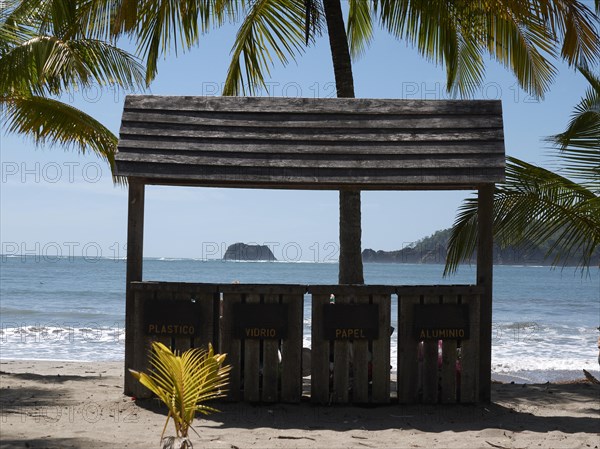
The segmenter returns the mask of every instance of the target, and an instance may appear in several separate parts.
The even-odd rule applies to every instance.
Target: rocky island
[[[264,245],[250,245],[243,243],[235,243],[228,247],[223,257],[223,260],[248,261],[275,261],[277,260],[268,246]]]

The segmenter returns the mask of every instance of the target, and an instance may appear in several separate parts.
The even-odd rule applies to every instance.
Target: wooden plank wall
[[[312,295],[311,354],[311,401],[317,403],[388,403],[390,399],[390,353],[391,313],[391,294],[395,291],[394,287],[382,286],[308,286],[308,292]],[[323,334],[323,306],[329,303],[330,294],[335,294],[335,304],[379,304],[379,338],[366,340],[329,340]]]
[[[294,188],[315,189],[336,189],[347,187],[362,189],[449,188],[476,188],[481,184],[503,182],[505,161],[501,101],[469,100],[332,99],[245,97],[179,97],[137,95],[126,97],[116,160],[118,175],[141,179],[150,184]]]
[[[470,286],[433,286],[431,287],[398,287],[398,369],[397,374],[398,400],[400,404],[423,403],[427,404],[446,403],[476,403],[479,392],[479,358],[480,354],[479,335],[479,306],[482,288]],[[415,304],[469,304],[470,339],[429,340],[421,341],[415,337],[413,326]]]
[[[223,313],[220,324],[221,332],[221,351],[228,354],[227,362],[233,366],[230,376],[228,399],[233,401],[262,402],[299,402],[302,394],[301,357],[302,351],[303,305],[306,286],[280,285],[254,285],[232,284],[220,287],[223,304]],[[271,303],[288,304],[288,330],[286,339],[240,339],[235,336],[233,330],[233,311],[235,303]]]
[[[307,290],[312,296],[312,333],[311,400],[316,403],[388,403],[390,399],[390,338],[398,338],[397,398],[400,404],[423,403],[471,403],[480,401],[480,304],[483,286],[421,286],[401,287],[379,286],[337,286],[249,285],[235,284],[227,285],[145,282],[133,282],[130,287],[134,297],[134,312],[130,332],[135,348],[130,357],[133,370],[144,371],[149,369],[148,357],[151,340],[160,341],[175,350],[183,351],[191,347],[206,346],[210,341],[219,352],[227,353],[226,363],[232,365],[228,397],[231,401],[265,402],[299,402],[302,394],[301,356],[302,352],[304,295]],[[327,340],[323,334],[323,305],[328,303],[332,292],[336,298],[336,304],[379,304],[379,338],[371,340]],[[143,320],[146,303],[159,299],[174,301],[195,301],[200,302],[203,324],[200,335],[194,338],[182,337],[148,336],[144,331]],[[414,304],[469,304],[470,339],[419,342],[413,332]],[[236,338],[233,333],[233,306],[242,302],[287,304],[289,326],[286,340],[245,340]],[[398,296],[398,328],[396,336],[390,337],[391,315],[391,296],[395,292]],[[149,397],[151,392],[136,382],[131,387],[132,396],[140,398]]]

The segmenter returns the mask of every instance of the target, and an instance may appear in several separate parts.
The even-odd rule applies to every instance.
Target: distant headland
[[[250,245],[243,243],[235,243],[228,247],[223,257],[223,260],[250,261],[275,261],[277,260],[268,246],[264,245]]]
[[[362,258],[365,263],[378,263],[445,264],[448,243],[451,233],[451,229],[445,229],[436,232],[430,236],[410,244],[399,250],[387,251],[368,249],[363,250]],[[494,245],[494,265],[551,265],[553,257],[545,257],[553,246],[556,238],[550,237],[544,246],[527,245],[523,248],[511,246],[504,248]],[[590,266],[598,266],[600,259],[600,251],[596,251],[592,258]],[[576,266],[579,262],[578,258],[574,257],[564,261],[564,266]],[[470,262],[477,261],[474,254]]]

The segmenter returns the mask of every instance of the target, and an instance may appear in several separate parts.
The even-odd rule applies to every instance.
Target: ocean
[[[100,361],[124,360],[125,260],[83,257],[0,256],[0,358],[5,359]],[[492,369],[493,379],[533,382],[569,380],[581,377],[582,368],[598,375],[598,350],[596,346],[600,323],[600,270],[593,269],[583,275],[573,268],[553,269],[543,266],[496,266],[494,270],[493,336]],[[144,280],[192,282],[229,283],[236,281],[244,283],[336,284],[338,267],[336,263],[242,262],[185,259],[147,258],[144,262]],[[443,279],[443,265],[409,264],[365,264],[365,283],[370,284],[405,285],[422,284],[466,284],[475,282],[475,267],[462,266],[457,275]],[[305,300],[304,329],[304,345],[310,347],[310,303]],[[392,326],[397,327],[397,301],[392,298]],[[396,365],[396,342],[392,337],[392,366]]]

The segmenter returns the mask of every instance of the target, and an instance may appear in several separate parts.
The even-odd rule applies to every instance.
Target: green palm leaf
[[[65,41],[53,36],[36,36],[0,55],[0,89],[4,92],[16,91],[21,92],[26,91],[41,94],[46,93],[56,95],[75,86],[89,86],[96,82],[99,86],[117,85],[125,89],[133,89],[144,84],[144,70],[140,63],[125,51],[101,41],[91,40]]]
[[[88,149],[107,160],[113,170],[117,138],[99,122],[81,111],[48,96],[59,95],[72,88],[89,86],[95,83],[101,86],[115,86],[126,89],[142,87],[144,82],[144,69],[135,58],[112,44],[83,36],[83,26],[79,19],[82,2],[75,2],[55,0],[37,1],[26,0],[21,2],[10,2],[0,15],[0,114],[6,131],[23,134],[32,138],[36,144],[58,144],[85,153]],[[115,182],[122,183],[124,179],[115,177]]]
[[[554,56],[555,37],[546,18],[535,5],[535,1],[522,2],[510,1],[477,1],[432,2],[425,0],[410,1],[384,0],[375,0],[375,5],[382,24],[391,34],[414,45],[422,55],[435,62],[447,66],[447,87],[450,92],[470,97],[482,83],[484,74],[483,57],[484,51],[514,72],[518,81],[524,89],[540,97],[547,89],[555,74],[555,69],[546,56]],[[585,49],[597,49],[598,42],[591,38],[581,42]],[[593,23],[595,19],[586,15],[586,24]]]
[[[561,164],[560,172],[565,175],[576,180],[596,194],[600,194],[600,77],[587,68],[579,67],[579,71],[584,75],[590,85],[583,98],[576,107],[566,130],[562,133],[550,137],[548,141],[554,144],[560,151],[558,160]]]
[[[303,53],[305,45],[305,32],[306,6],[303,0],[256,0],[249,8],[237,34],[232,51],[232,60],[227,73],[223,94],[227,95],[254,94],[259,87],[266,87],[265,76],[270,75],[270,70],[276,59],[284,65],[295,59],[297,54]],[[316,26],[312,33],[320,33],[320,26]],[[316,18],[314,23],[319,24],[320,20]]]
[[[245,7],[247,0],[144,0],[136,2],[129,0],[123,0],[114,7],[114,11],[104,10],[99,17],[112,22],[103,28],[113,37],[125,32],[135,39],[139,52],[146,60],[146,82],[149,83],[157,74],[159,56],[167,54],[172,48],[176,53],[180,50],[186,50],[197,44],[200,36],[211,28],[220,26],[227,20],[235,21],[239,11]],[[94,23],[98,19],[93,5],[88,8],[89,22]],[[96,4],[102,1],[95,0]]]
[[[116,136],[95,119],[76,108],[56,100],[38,96],[0,96],[0,116],[7,131],[31,136],[37,144],[51,143],[72,147],[84,154],[89,148],[100,157],[105,159],[113,166],[117,143]]]
[[[370,2],[363,0],[349,0],[349,8],[347,28],[347,33],[351,55],[354,57],[359,57],[365,53],[372,40],[373,34],[373,29],[374,9]]]
[[[557,265],[570,258],[580,256],[579,262],[582,267],[589,266],[589,262],[594,252],[600,245],[600,197],[579,184],[548,170],[527,163],[514,158],[507,158],[506,182],[496,188],[494,196],[494,219],[493,230],[496,242],[503,248],[510,245],[521,246],[542,246],[550,237],[559,236],[549,249],[546,256],[553,257],[552,264]],[[445,275],[454,272],[461,261],[468,260],[476,249],[477,235],[477,198],[465,200],[460,209],[452,230],[446,262]]]

